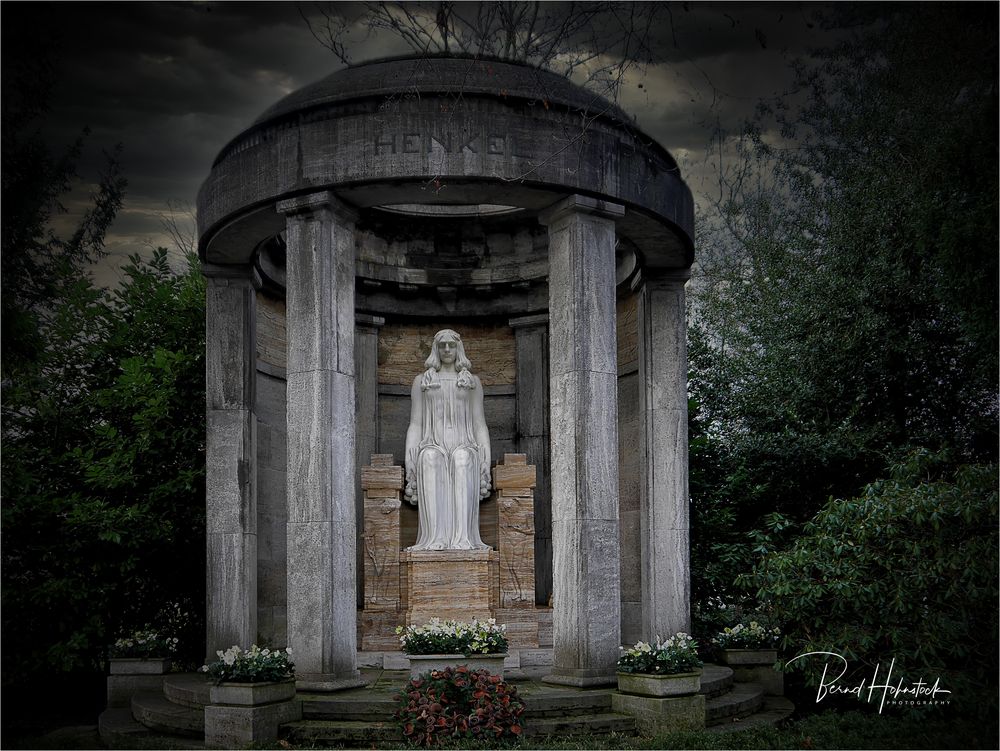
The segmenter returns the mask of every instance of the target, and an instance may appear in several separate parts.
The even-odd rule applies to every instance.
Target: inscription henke
[[[377,156],[385,155],[434,153],[438,148],[449,154],[459,154],[466,150],[474,154],[484,154],[494,156],[506,156],[517,159],[528,159],[533,158],[521,149],[512,135],[495,132],[448,134],[432,134],[418,131],[390,132],[383,131],[375,135],[373,142],[374,151]]]

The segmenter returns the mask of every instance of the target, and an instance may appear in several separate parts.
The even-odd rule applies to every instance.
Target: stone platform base
[[[636,721],[636,727],[642,734],[651,736],[667,732],[703,730],[705,726],[705,696],[700,694],[678,697],[656,698],[614,693],[611,698],[613,712],[633,716]]]
[[[772,665],[732,665],[735,681],[741,683],[755,683],[762,687],[766,696],[784,696],[783,673],[776,671]]]
[[[489,549],[481,550],[404,551],[400,553],[401,581],[405,581],[404,607],[407,625],[421,625],[435,618],[464,621],[489,619],[499,604],[499,552]]]

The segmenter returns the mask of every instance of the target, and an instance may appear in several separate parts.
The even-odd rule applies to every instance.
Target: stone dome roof
[[[356,65],[335,72],[286,96],[263,112],[254,122],[254,126],[280,119],[285,116],[330,104],[377,97],[412,94],[429,94],[459,96],[464,94],[491,95],[503,98],[543,102],[551,106],[562,106],[629,124],[632,120],[619,108],[595,93],[573,83],[565,77],[543,69],[494,59],[429,55],[431,56],[390,58]]]

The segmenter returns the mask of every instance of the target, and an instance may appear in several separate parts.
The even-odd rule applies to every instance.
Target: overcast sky
[[[301,13],[315,17],[318,6],[308,3],[1,3],[0,10],[5,74],[16,39],[51,57],[59,74],[46,127],[53,143],[69,144],[85,125],[90,128],[79,195],[87,195],[87,182],[96,180],[100,151],[122,143],[124,171],[129,183],[125,206],[107,239],[113,268],[128,254],[155,244],[168,244],[159,220],[171,206],[193,206],[197,190],[221,146],[251,123],[260,112],[285,95],[344,66],[314,38]],[[779,93],[791,86],[791,59],[829,40],[810,17],[817,6],[797,3],[729,4],[671,3],[655,33],[664,62],[637,73],[626,82],[619,104],[637,118],[640,126],[676,156],[696,196],[712,187],[705,155],[714,122],[735,129],[760,97]],[[366,34],[365,7],[357,3],[324,3],[323,8],[352,20],[349,49],[354,63],[409,51],[396,37]],[[66,203],[72,214],[84,204],[73,199]]]

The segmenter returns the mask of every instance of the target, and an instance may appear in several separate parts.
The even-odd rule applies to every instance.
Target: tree
[[[86,272],[87,265],[104,254],[104,236],[123,202],[125,184],[115,154],[110,155],[89,209],[67,239],[56,234],[51,225],[75,179],[84,136],[60,154],[54,154],[42,136],[48,93],[56,77],[54,66],[36,51],[14,56],[19,42],[5,36],[3,120],[3,362],[2,401],[3,451],[0,463],[2,526],[3,680],[23,685],[55,671],[102,671],[103,651],[119,629],[142,625],[168,602],[201,602],[197,590],[203,581],[204,294],[194,255],[189,273],[178,277],[169,268],[162,248],[147,263],[132,257],[124,283],[113,292],[94,287]],[[200,634],[188,646],[201,651]]]
[[[817,67],[801,71],[804,100],[801,110],[764,109],[742,138],[736,167],[723,173],[717,218],[703,221],[702,277],[694,295],[696,323],[692,331],[692,389],[704,408],[705,430],[728,447],[731,475],[743,473],[740,501],[808,518],[829,495],[851,495],[879,474],[886,461],[913,446],[951,449],[968,461],[994,457],[997,445],[997,110],[995,21],[972,7],[921,6],[894,7],[885,18],[864,17],[860,35],[820,54]],[[769,121],[781,128],[780,135],[765,128]]]

